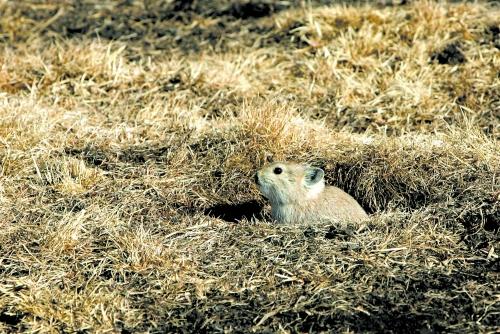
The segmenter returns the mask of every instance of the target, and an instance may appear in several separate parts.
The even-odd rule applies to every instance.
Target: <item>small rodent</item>
[[[305,223],[338,222],[359,222],[368,218],[367,214],[354,198],[339,188],[332,186],[325,186],[324,171],[320,168],[289,162],[275,162],[262,167],[255,175],[255,181],[263,195],[269,200],[272,208],[272,217],[280,223]]]

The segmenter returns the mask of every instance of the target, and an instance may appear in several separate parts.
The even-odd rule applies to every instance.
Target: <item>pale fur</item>
[[[332,186],[325,186],[322,170],[310,166],[287,162],[274,162],[263,167],[256,173],[256,182],[263,195],[270,201],[273,218],[282,223],[304,223],[339,222],[359,222],[368,218],[365,211],[354,198],[339,188]],[[315,170],[320,172],[312,185],[308,173]],[[276,167],[282,168],[282,173],[277,175],[274,171]]]

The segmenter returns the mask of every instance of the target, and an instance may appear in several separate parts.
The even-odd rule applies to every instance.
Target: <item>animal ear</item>
[[[265,159],[267,163],[271,163],[274,162],[274,159],[272,154],[270,153],[266,153],[265,155]]]
[[[321,168],[311,167],[306,168],[305,179],[306,184],[311,185],[313,185],[323,180],[324,176],[324,172]]]

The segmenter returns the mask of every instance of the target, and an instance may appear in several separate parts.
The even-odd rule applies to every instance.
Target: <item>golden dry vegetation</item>
[[[0,332],[60,333],[213,332],[477,332],[492,333],[500,328],[499,226],[500,216],[500,8],[493,2],[448,3],[428,1],[370,2],[366,4],[287,1],[65,1],[0,1]],[[274,160],[295,160],[324,167],[328,182],[348,191],[373,215],[367,226],[284,226],[271,222],[268,206],[253,184],[253,174],[271,155]]]

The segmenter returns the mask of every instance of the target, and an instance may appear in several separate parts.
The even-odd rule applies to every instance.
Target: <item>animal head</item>
[[[317,197],[325,187],[324,176],[324,172],[322,169],[310,166],[293,163],[275,162],[264,166],[255,174],[255,181],[263,195],[270,200],[271,204],[284,204],[298,202]]]

